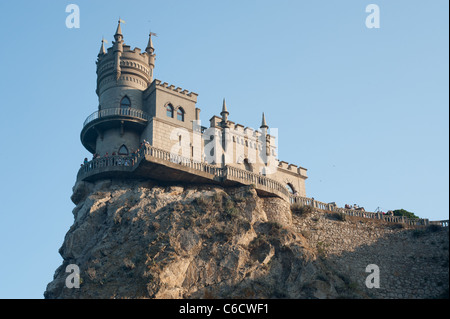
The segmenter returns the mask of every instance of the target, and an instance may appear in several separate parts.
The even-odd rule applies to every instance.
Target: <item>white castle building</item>
[[[198,94],[167,83],[154,78],[155,58],[155,50],[150,33],[145,51],[125,45],[120,20],[111,46],[106,50],[103,39],[97,61],[97,86],[96,90],[99,100],[98,109],[85,120],[81,133],[81,141],[85,148],[94,155],[94,159],[84,164],[78,175],[78,179],[91,180],[107,177],[127,178],[140,177],[161,180],[186,182],[217,183],[226,185],[243,184],[253,184],[260,195],[277,196],[288,199],[290,195],[305,196],[305,181],[307,177],[305,168],[278,160],[277,156],[276,137],[267,124],[263,113],[259,130],[232,122],[224,98],[220,116],[213,116],[209,121],[209,127],[201,126],[200,109],[196,107]]]

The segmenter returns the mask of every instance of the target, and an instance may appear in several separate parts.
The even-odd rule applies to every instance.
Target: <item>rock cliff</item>
[[[344,219],[319,211],[300,216],[291,213],[290,205],[281,199],[259,197],[251,186],[228,188],[211,185],[168,185],[145,181],[123,181],[106,180],[93,183],[79,182],[74,186],[72,200],[76,205],[73,211],[74,223],[67,233],[60,251],[63,261],[44,293],[45,298],[399,298],[433,298],[448,293],[448,233],[445,229],[432,232],[424,230],[422,235],[412,235],[414,230],[350,218]],[[368,289],[364,283],[366,279],[365,266],[376,263],[380,266],[381,289]],[[71,263],[80,268],[80,288],[66,288],[66,267]]]

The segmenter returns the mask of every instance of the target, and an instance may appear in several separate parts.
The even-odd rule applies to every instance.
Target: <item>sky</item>
[[[221,111],[222,99],[226,98],[230,121],[258,129],[264,111],[268,126],[278,129],[278,159],[307,168],[306,195],[322,202],[335,202],[340,206],[356,203],[369,211],[405,209],[430,220],[449,219],[449,76],[449,34],[448,1],[308,0],[152,1],[92,1],[18,0],[0,2],[2,43],[0,51],[2,74],[0,78],[1,102],[0,132],[2,169],[0,173],[0,298],[40,299],[62,259],[58,252],[73,221],[71,193],[81,161],[90,155],[81,144],[79,135],[85,118],[97,109],[96,82],[96,60],[103,36],[111,46],[119,17],[125,21],[122,30],[126,44],[145,49],[150,29],[158,35],[153,41],[156,55],[155,78],[197,93],[203,126]],[[80,28],[68,28],[66,6],[74,3],[79,7]],[[367,28],[368,4],[376,4],[379,9],[379,28]]]

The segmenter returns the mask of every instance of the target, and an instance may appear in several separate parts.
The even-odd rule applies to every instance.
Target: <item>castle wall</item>
[[[268,176],[269,177],[284,184],[285,185],[290,184],[294,191],[298,192],[298,195],[301,196],[305,197],[306,195],[305,184],[305,177],[302,177],[298,174],[294,172],[290,171],[288,171],[279,167],[278,166],[276,173]]]
[[[333,214],[318,211],[305,216],[298,217],[295,213],[293,217],[294,229],[307,239],[311,247],[316,247],[319,257],[326,259],[329,270],[337,274],[347,282],[351,288],[348,292],[364,291],[374,298],[390,299],[395,298],[411,298],[415,299],[434,298],[443,295],[448,288],[448,228],[433,232],[423,228],[407,228],[397,224],[388,223],[383,221],[350,216],[346,216],[344,220],[334,218]],[[366,278],[371,274],[365,270],[368,265],[375,265],[379,266],[380,287],[370,289],[366,288]]]
[[[169,85],[158,80],[155,80],[152,84],[146,91],[143,96],[145,105],[144,110],[150,115],[170,123],[177,127],[182,127],[189,130],[192,130],[193,122],[196,118],[197,113],[196,108],[197,95],[194,93],[187,93],[187,90],[182,90],[181,88]],[[174,109],[173,116],[172,118],[168,117],[166,108],[168,104],[171,104]],[[184,112],[184,121],[177,120],[177,111],[181,108]]]
[[[151,135],[151,143],[154,147],[178,154],[178,155],[199,160],[202,160],[203,148],[200,134],[194,134],[192,129],[181,128],[169,121],[157,118],[153,118],[151,121],[151,127],[144,133],[148,135],[142,134],[142,138]],[[150,140],[146,138],[149,142]],[[196,141],[194,138],[195,135]]]
[[[147,114],[148,123],[137,126],[127,125],[127,118],[116,121],[104,121],[107,125],[89,127],[89,134],[85,134],[88,146],[91,150],[97,133],[96,152],[102,156],[107,152],[111,154],[118,151],[121,145],[126,145],[130,153],[136,150],[144,139],[157,148],[199,161],[214,163],[221,167],[226,165],[269,177],[285,185],[289,184],[300,196],[305,196],[305,188],[306,170],[293,165],[285,166],[284,162],[278,165],[275,136],[265,134],[267,127],[264,120],[260,131],[229,121],[224,129],[221,117],[214,116],[210,121],[210,128],[202,135],[200,126],[193,127],[194,122],[199,120],[200,109],[196,108],[197,94],[156,79],[152,82],[154,62],[153,48],[143,53],[139,48],[132,49],[122,41],[123,37],[119,32],[113,47],[108,49],[106,54],[103,47],[97,60],[97,91],[100,109],[119,108],[122,99],[126,96],[131,100],[131,108],[141,110]],[[167,107],[169,103],[173,108],[173,116],[167,116]],[[207,156],[204,150],[208,152],[213,148],[215,157]],[[177,114],[181,108],[183,112],[183,119],[179,120]],[[112,112],[101,112],[98,116],[111,116]],[[224,106],[224,119],[227,120],[227,113]],[[252,175],[240,172],[243,177]],[[210,140],[210,135],[214,135],[214,141]]]
[[[136,109],[143,110],[142,101],[142,91],[135,87],[129,86],[113,86],[107,90],[102,93],[99,98],[99,103],[102,109],[109,108],[120,108],[120,104],[123,97],[127,96],[131,102],[131,107]]]
[[[103,134],[103,140],[101,136],[97,137],[96,149],[96,153],[103,157],[107,151],[110,156],[113,151],[117,153],[119,149],[122,145],[126,145],[130,153],[138,149],[139,147],[139,134],[135,132],[127,130],[124,131],[122,135],[120,128],[115,128],[105,131]]]

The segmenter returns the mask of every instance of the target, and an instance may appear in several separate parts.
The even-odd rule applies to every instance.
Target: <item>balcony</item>
[[[132,108],[107,108],[93,113],[87,117],[83,124],[83,128],[80,135],[81,141],[88,151],[94,154],[97,137],[102,134],[106,130],[113,128],[122,128],[128,130],[134,130],[141,132],[147,124],[150,118],[146,113],[141,110]]]

